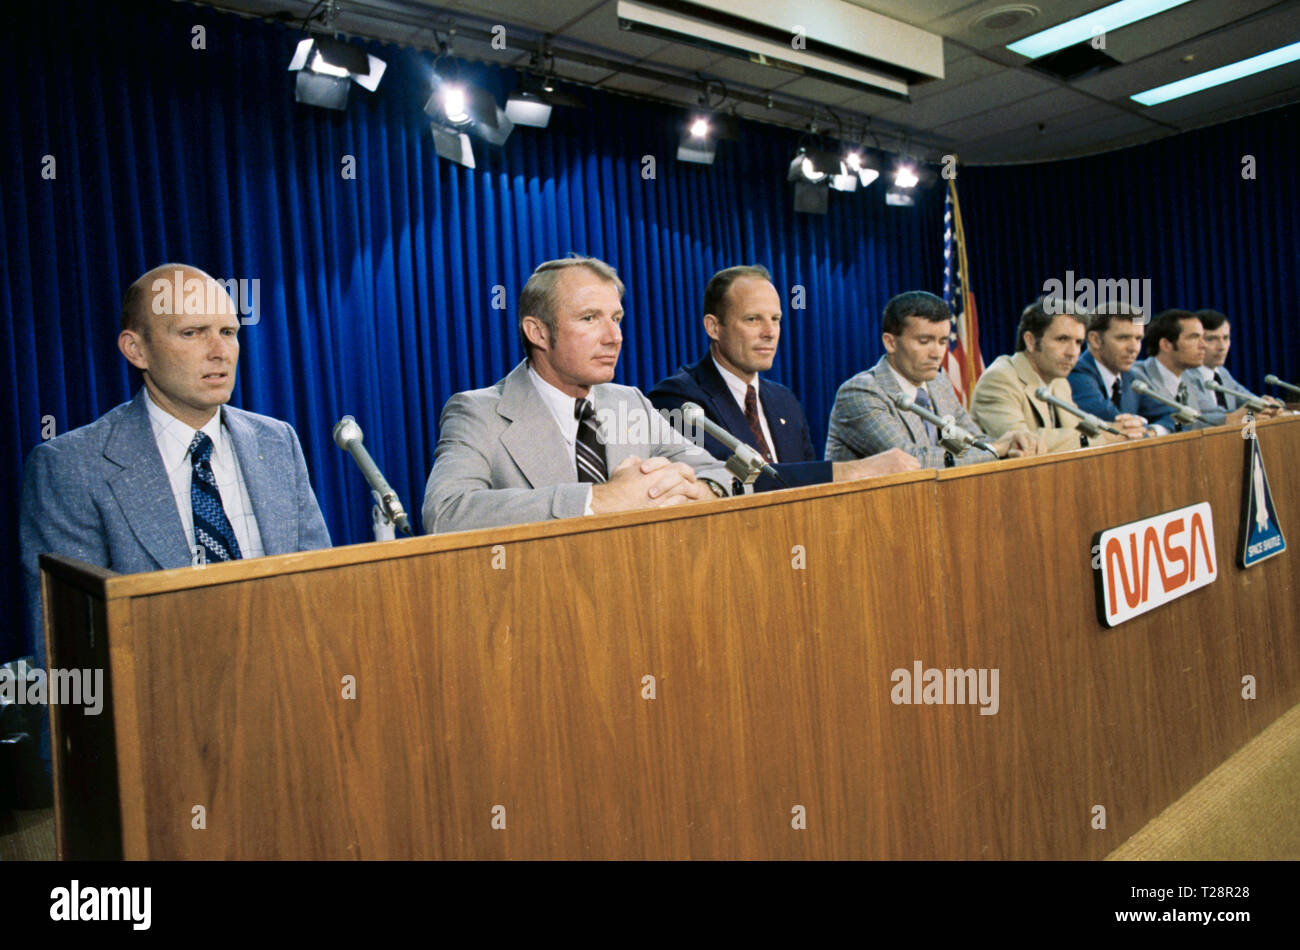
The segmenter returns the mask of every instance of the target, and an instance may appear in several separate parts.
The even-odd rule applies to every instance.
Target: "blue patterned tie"
[[[195,544],[205,550],[205,559],[210,562],[241,559],[241,553],[232,527],[224,510],[216,481],[209,462],[213,446],[212,439],[201,431],[196,433],[189,449],[192,461],[191,498]]]
[[[927,391],[924,386],[919,386],[917,390],[917,394],[914,401],[917,406],[933,412],[934,408]],[[938,444],[938,431],[936,426],[928,420],[924,420],[925,429],[930,445]]]

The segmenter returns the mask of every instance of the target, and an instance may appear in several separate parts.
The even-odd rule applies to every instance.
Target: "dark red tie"
[[[754,436],[760,453],[765,461],[771,464],[774,460],[768,444],[764,436],[758,414],[756,390],[752,384],[747,386],[744,411],[747,422]]]

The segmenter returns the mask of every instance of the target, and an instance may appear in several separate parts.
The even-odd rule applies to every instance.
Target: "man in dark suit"
[[[813,449],[808,422],[797,397],[786,387],[758,375],[771,368],[780,336],[781,300],[765,267],[755,265],[726,268],[713,276],[705,290],[703,324],[710,341],[709,351],[702,359],[657,383],[647,395],[658,410],[678,410],[686,402],[698,403],[712,421],[755,449],[775,468],[786,484],[767,476],[760,476],[753,487],[758,491],[862,478],[919,468],[919,463],[906,453],[894,448],[868,458],[840,462],[822,461]],[[725,459],[731,454],[722,444],[705,434],[705,448],[716,457]]]
[[[1074,401],[1080,408],[1109,422],[1130,438],[1148,437],[1173,430],[1172,410],[1148,396],[1139,395],[1131,386],[1135,378],[1132,367],[1140,355],[1146,317],[1142,311],[1121,302],[1101,303],[1088,318],[1087,348],[1068,377]]]

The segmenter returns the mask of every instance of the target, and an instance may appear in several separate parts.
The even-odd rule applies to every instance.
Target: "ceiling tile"
[[[960,144],[970,141],[977,141],[992,134],[1039,122],[1047,123],[1054,120],[1057,116],[1081,109],[1092,104],[1093,100],[1079,93],[1066,89],[1054,89],[998,109],[984,110],[950,123],[935,127],[934,130],[948,136]]]
[[[994,75],[938,92],[910,104],[902,105],[882,113],[881,117],[917,128],[928,129],[966,117],[977,112],[999,107],[1056,88],[1053,82],[1024,71],[1003,71]]]
[[[449,11],[453,17],[461,12],[495,23],[510,24],[536,29],[540,32],[556,32],[574,20],[588,13],[601,0],[549,0],[545,3],[531,2],[527,0],[459,0],[435,2],[426,5]],[[610,8],[613,17],[614,0],[608,0],[604,5]]]
[[[606,3],[564,29],[556,39],[561,42],[577,41],[599,49],[617,52],[622,59],[638,60],[651,55],[665,46],[663,39],[619,28],[614,4]]]

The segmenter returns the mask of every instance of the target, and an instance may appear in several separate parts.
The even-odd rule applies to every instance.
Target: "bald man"
[[[36,446],[26,463],[21,500],[20,539],[29,613],[38,659],[43,664],[38,556],[45,553],[68,556],[124,574],[330,547],[330,538],[310,482],[298,437],[287,423],[226,405],[232,394],[239,354],[239,313],[222,284],[195,267],[167,263],[144,274],[128,289],[123,302],[118,348],[126,360],[140,372],[144,384],[131,401],[118,406],[94,422]]]

